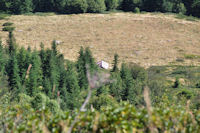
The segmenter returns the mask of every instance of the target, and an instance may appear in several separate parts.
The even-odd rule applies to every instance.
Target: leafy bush
[[[68,0],[66,4],[66,12],[69,13],[85,13],[87,11],[88,5],[86,0]]]
[[[88,12],[93,13],[100,13],[106,10],[105,1],[103,0],[87,0],[88,6]]]
[[[2,25],[4,26],[12,26],[14,24],[10,22],[7,22]]]
[[[187,10],[186,9],[184,4],[182,3],[177,3],[179,4],[175,4],[173,8],[173,12],[181,14],[185,14]]]
[[[117,9],[117,8],[119,5],[119,0],[105,0],[106,7],[108,11],[111,10]]]
[[[162,4],[162,12],[172,12],[174,4],[172,2],[164,0]]]
[[[137,6],[134,10],[135,13],[140,13],[140,10]]]
[[[45,94],[41,93],[40,93],[36,94],[36,95],[33,100],[32,103],[33,108],[37,110],[44,109],[46,108],[47,100],[48,100]]]
[[[4,31],[13,32],[15,29],[15,27],[6,26],[5,28],[4,26],[2,30]]]
[[[52,100],[47,101],[47,107],[51,112],[55,114],[60,112],[60,107],[57,101],[50,99]]]

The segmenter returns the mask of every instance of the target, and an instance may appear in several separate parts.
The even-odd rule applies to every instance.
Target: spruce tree
[[[67,66],[66,81],[67,94],[66,92],[67,102],[66,100],[67,104],[67,108],[72,110],[73,109],[77,107],[79,107],[80,102],[79,101],[80,99],[79,98],[80,88],[78,84],[78,76],[75,69],[73,65],[69,63]]]
[[[27,84],[28,88],[28,90],[26,91],[28,91],[30,96],[33,96],[40,91],[39,88],[39,86],[42,86],[42,77],[43,79],[42,74],[41,61],[39,56],[36,50],[32,53],[32,57],[31,61],[32,67],[30,71],[28,86]]]
[[[113,65],[114,63],[113,67],[112,72],[117,72],[119,70],[118,67],[118,56],[119,58],[118,54],[116,54],[114,55],[114,59],[113,63],[114,61]]]
[[[55,39],[52,43],[51,49],[52,49],[54,55],[57,56],[57,52],[58,54],[57,49],[57,45]]]
[[[23,85],[25,81],[26,72],[28,68],[27,65],[27,54],[28,54],[26,50],[25,50],[23,46],[19,51],[19,53],[17,55],[18,64],[19,68],[19,75],[21,79],[22,83]]]
[[[18,61],[17,63],[16,55],[14,54],[12,54],[9,64],[8,78],[9,84],[11,88],[11,90],[14,90],[17,94],[23,91],[22,88],[19,74]]]
[[[82,46],[79,52],[79,55],[77,63],[76,67],[77,65],[77,69],[79,80],[79,86],[82,88],[87,89],[88,87],[88,81],[86,75],[86,66],[85,55],[83,47]]]
[[[126,64],[123,63],[121,67],[121,69],[120,74],[121,72],[122,86],[123,90],[122,91],[122,100],[128,100],[129,90],[132,89],[133,85],[133,80],[129,69],[126,65]]]
[[[92,54],[88,46],[85,50],[85,56],[84,54],[85,60],[85,64],[90,66],[88,67],[92,70],[96,70],[97,68],[97,66],[93,57],[92,58]]]
[[[14,53],[16,53],[16,41],[12,32],[9,32],[9,37],[7,42],[8,44],[8,51],[10,55]]]
[[[53,90],[53,95],[51,96],[55,97],[56,95],[57,89],[58,91],[59,81],[59,76],[60,76],[57,66],[56,62],[57,64],[57,58],[53,51],[52,50],[48,50],[50,51],[47,51],[48,59],[47,57],[46,64],[47,62],[46,67],[47,70],[46,73],[47,78],[49,78],[51,83],[51,87]]]
[[[75,69],[72,64],[68,64],[67,66],[67,70],[66,77],[67,75],[66,82],[66,87],[68,90],[68,92],[72,93],[72,90],[80,90],[79,87],[78,81],[78,77],[76,72]]]

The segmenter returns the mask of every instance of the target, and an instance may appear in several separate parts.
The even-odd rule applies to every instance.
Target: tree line
[[[66,14],[79,13],[100,13],[105,11],[116,10],[130,11],[137,12],[143,11],[154,12],[169,12],[178,13],[200,17],[200,0],[0,0],[0,10],[3,12],[15,14],[21,14],[33,12],[54,12]]]

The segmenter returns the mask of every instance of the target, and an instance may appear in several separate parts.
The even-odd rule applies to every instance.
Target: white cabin
[[[100,65],[98,66],[104,69],[109,69],[109,63],[108,63],[104,61],[100,61],[96,64]]]

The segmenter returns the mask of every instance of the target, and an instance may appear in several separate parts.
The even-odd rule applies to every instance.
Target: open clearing
[[[38,50],[41,42],[43,42],[45,47],[49,47],[53,39],[63,42],[58,47],[59,51],[64,54],[66,59],[76,60],[80,46],[90,47],[96,60],[104,60],[112,64],[113,57],[115,53],[118,53],[120,58],[120,62],[131,62],[139,64],[145,67],[157,65],[167,65],[173,63],[177,64],[196,65],[200,65],[200,21],[188,21],[180,19],[176,19],[173,15],[157,14],[149,14],[151,13],[144,14],[122,13],[113,13],[109,14],[91,14],[69,15],[36,16],[13,15],[7,20],[0,20],[0,27],[2,30],[2,24],[6,22],[13,22],[16,29],[14,33],[18,44],[27,47],[29,44],[32,48],[36,47]],[[3,42],[6,43],[7,36],[7,32],[0,31],[0,37],[2,37]]]

